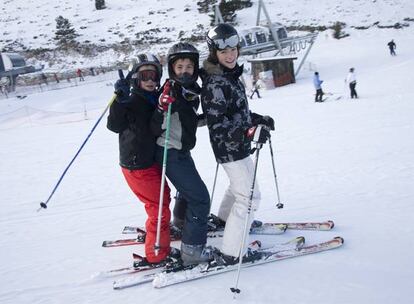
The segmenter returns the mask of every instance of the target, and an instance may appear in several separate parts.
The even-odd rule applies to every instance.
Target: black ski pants
[[[172,148],[168,150],[167,156],[166,175],[176,189],[180,194],[184,200],[177,200],[176,203],[180,204],[180,202],[186,205],[174,207],[174,216],[180,216],[180,212],[184,217],[184,223],[182,236],[182,240],[185,244],[198,245],[206,244],[207,240],[207,219],[210,212],[210,198],[208,190],[201,178],[196,168],[193,160],[189,151],[180,151]],[[156,161],[162,165],[164,147],[157,146],[156,155]]]
[[[317,89],[316,92],[315,98],[315,102],[322,102],[323,93],[322,89]]]
[[[356,86],[356,82],[351,82],[349,85],[350,89],[351,99],[355,97],[356,98],[358,98],[357,93],[355,88]]]

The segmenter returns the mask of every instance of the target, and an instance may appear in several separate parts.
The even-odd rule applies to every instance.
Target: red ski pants
[[[129,186],[135,194],[144,204],[148,218],[146,222],[146,229],[145,252],[147,260],[152,263],[156,263],[166,258],[170,251],[170,217],[171,215],[169,207],[170,201],[170,189],[165,181],[163,204],[161,221],[160,242],[160,248],[157,256],[154,248],[156,241],[157,223],[159,204],[161,181],[161,169],[158,164],[154,164],[150,168],[138,170],[129,170],[122,167],[122,171]]]

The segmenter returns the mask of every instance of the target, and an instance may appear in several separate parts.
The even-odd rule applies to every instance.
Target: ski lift
[[[21,74],[31,73],[39,70],[32,66],[26,64],[24,57],[19,54],[15,53],[0,53],[0,78],[5,77],[9,79],[11,85],[11,89],[14,90],[15,85],[17,76]]]

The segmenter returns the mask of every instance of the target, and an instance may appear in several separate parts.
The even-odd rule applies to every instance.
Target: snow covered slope
[[[346,239],[344,247],[334,251],[242,270],[238,303],[410,303],[414,295],[411,285],[414,272],[413,252],[414,172],[414,106],[413,69],[414,34],[407,29],[403,31],[378,31],[375,35],[355,36],[338,41],[320,37],[310,58],[324,81],[324,90],[343,97],[337,101],[332,97],[322,104],[313,103],[312,71],[305,71],[296,84],[263,92],[264,98],[251,100],[251,110],[275,116],[277,128],[273,138],[281,196],[286,208],[279,210],[274,207],[276,199],[269,153],[266,145],[260,157],[259,178],[263,192],[263,201],[256,217],[265,220],[296,221],[333,219],[337,226],[330,232],[289,232],[281,236],[260,238],[266,242],[287,240],[300,234],[304,235],[309,243],[340,235]],[[0,259],[0,303],[165,303],[193,303],[196,296],[199,303],[228,303],[233,299],[229,287],[234,286],[234,272],[156,291],[149,285],[122,291],[112,291],[112,278],[104,278],[98,275],[100,271],[130,265],[132,252],[143,253],[143,247],[106,249],[101,247],[101,240],[119,238],[123,224],[143,225],[145,218],[143,207],[129,191],[118,166],[117,136],[105,129],[105,120],[97,129],[65,178],[46,210],[36,212],[39,202],[46,199],[61,173],[87,135],[112,94],[112,87],[105,82],[88,84],[88,79],[86,85],[57,91],[34,94],[24,99],[0,99],[0,200],[2,208],[0,215]],[[208,138],[207,129],[199,129],[197,146],[193,154],[201,175],[210,189],[213,181],[215,164]],[[343,80],[350,65],[357,70],[359,100],[349,100],[344,92]],[[226,175],[220,170],[212,211],[216,212],[227,183]],[[385,45],[391,35],[396,39],[398,56],[390,57]],[[45,111],[48,119],[25,112],[25,106]],[[87,107],[89,120],[82,119]]]
[[[286,208],[279,210],[275,208],[276,195],[268,147],[264,147],[260,157],[258,176],[263,198],[257,219],[282,221],[335,220],[335,228],[328,232],[289,232],[280,236],[259,238],[265,242],[285,241],[302,233],[310,243],[341,235],[346,244],[338,250],[242,270],[239,286],[243,292],[236,298],[239,303],[381,303],[411,303],[414,296],[412,281],[414,274],[413,250],[414,172],[414,86],[414,34],[412,26],[401,30],[386,30],[352,31],[351,37],[337,41],[324,34],[320,35],[296,84],[269,91],[262,91],[263,99],[253,99],[250,104],[253,111],[274,116],[277,128],[272,137],[281,196]],[[105,129],[105,118],[98,127],[62,182],[46,210],[36,212],[40,202],[46,199],[63,171],[88,134],[110,99],[113,89],[110,81],[94,82],[87,77],[84,85],[70,88],[33,94],[24,99],[0,99],[0,249],[0,304],[136,303],[228,303],[233,300],[229,288],[234,285],[234,272],[156,291],[149,285],[121,291],[112,290],[112,279],[99,276],[100,271],[131,265],[131,252],[143,253],[142,246],[106,249],[101,247],[102,240],[120,238],[123,225],[144,225],[145,212],[126,184],[118,165],[118,137]],[[367,7],[349,15],[350,25],[363,25],[362,14],[374,16],[375,5],[383,7],[377,18],[367,19],[368,24],[375,20],[394,23],[412,15],[412,1],[347,1],[341,5],[349,11],[363,4]],[[322,25],[328,20],[324,9],[345,1],[318,1],[319,8],[308,0],[295,1],[268,1],[267,5],[309,20],[319,11]],[[198,131],[197,145],[192,154],[202,177],[210,189],[213,184],[215,164],[205,127]],[[28,14],[44,8],[47,1],[6,1],[2,2],[1,11],[19,6],[26,13],[19,18],[33,21],[48,18],[51,13]],[[360,99],[350,101],[343,81],[350,66],[356,69]],[[324,91],[333,93],[325,103],[313,103],[314,91],[311,80],[314,70],[320,71]],[[0,18],[10,19],[0,37],[24,37],[27,27],[21,27],[21,33],[3,34],[14,30],[18,23],[17,15],[5,14]],[[212,211],[216,212],[228,182],[224,172],[220,169]],[[73,7],[94,6],[92,1],[67,1],[56,4],[56,14],[65,12],[63,4]],[[143,8],[156,4],[167,11],[171,1],[138,1]],[[397,57],[389,56],[386,44],[393,37],[397,44]],[[120,2],[106,1],[111,10],[98,14],[110,14],[114,20]],[[196,2],[174,1],[174,7],[194,7]],[[78,8],[79,18],[91,15],[90,11]],[[124,1],[122,7],[139,3],[131,0]],[[53,17],[48,32],[53,32]],[[220,246],[220,239],[213,242]]]

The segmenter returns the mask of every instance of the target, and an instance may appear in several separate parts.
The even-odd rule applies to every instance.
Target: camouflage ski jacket
[[[250,156],[251,142],[245,135],[248,128],[252,127],[252,118],[255,114],[250,112],[244,86],[239,78],[243,71],[243,66],[236,66],[232,71],[224,71],[222,67],[218,64],[214,64],[206,60],[203,64],[203,69],[199,72],[203,82],[201,95],[202,107],[204,113],[206,117],[210,135],[210,140],[216,159],[218,163],[225,163],[239,160]]]

